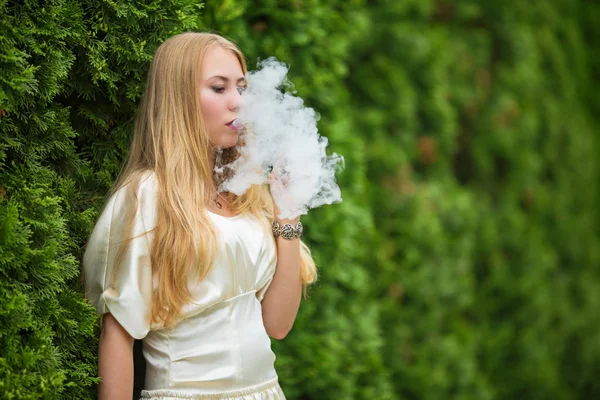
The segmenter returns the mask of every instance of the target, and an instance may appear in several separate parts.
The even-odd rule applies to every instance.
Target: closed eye
[[[214,92],[219,93],[224,93],[225,89],[225,87],[223,86],[213,86],[211,87]]]

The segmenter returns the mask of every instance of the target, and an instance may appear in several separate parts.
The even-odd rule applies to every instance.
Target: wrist
[[[287,240],[292,240],[297,238],[301,238],[303,231],[303,227],[301,222],[299,222],[299,217],[293,220],[286,219],[274,220],[272,223],[272,230],[273,234],[276,238],[280,237]]]
[[[276,216],[275,216],[274,220],[278,222],[278,223],[282,225],[286,224],[290,224],[295,225],[299,222],[300,222],[300,216],[297,217],[293,219],[285,218],[280,218]]]

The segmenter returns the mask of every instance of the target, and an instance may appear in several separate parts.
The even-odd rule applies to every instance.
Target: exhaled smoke
[[[233,171],[232,175],[222,183],[220,190],[242,195],[252,184],[271,183],[271,192],[280,212],[278,216],[282,218],[292,218],[307,213],[308,209],[342,201],[340,190],[335,181],[335,170],[343,165],[343,157],[335,154],[326,155],[327,138],[320,136],[317,127],[318,116],[312,108],[304,107],[302,99],[281,90],[292,86],[286,77],[288,68],[273,57],[259,63],[259,70],[247,73],[248,87],[243,94],[243,104],[239,111],[238,124],[242,124],[245,128],[246,145],[242,147],[240,157],[229,166]]]

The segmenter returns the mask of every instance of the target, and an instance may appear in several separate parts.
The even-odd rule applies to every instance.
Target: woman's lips
[[[242,125],[236,120],[238,119],[234,119],[225,125],[232,129],[237,131],[241,129],[242,127]]]

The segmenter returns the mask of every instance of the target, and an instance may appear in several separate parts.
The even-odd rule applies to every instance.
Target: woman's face
[[[236,119],[241,99],[241,93],[246,84],[245,78],[240,63],[234,53],[219,46],[215,46],[207,51],[201,65],[200,102],[202,115],[212,144],[216,147],[225,149],[236,145],[239,137],[239,131],[230,124]]]

